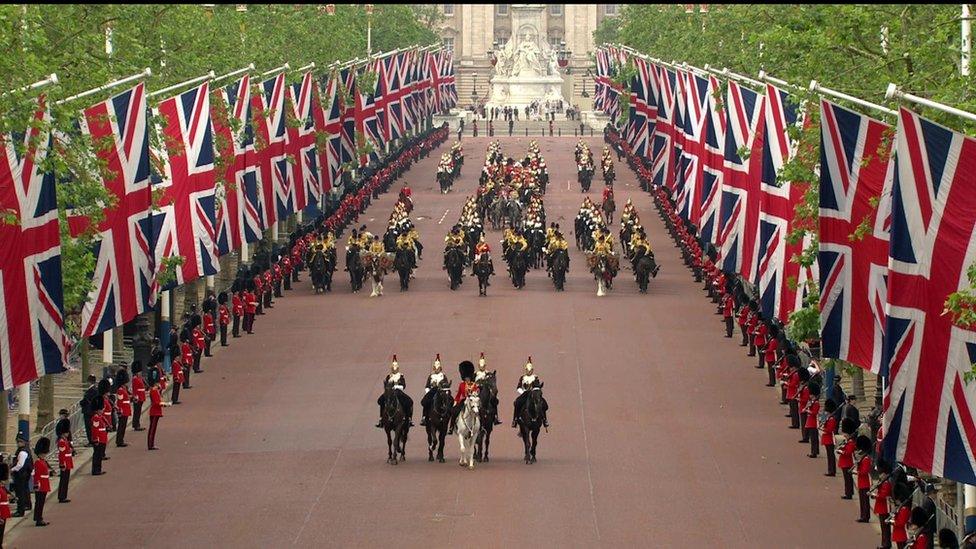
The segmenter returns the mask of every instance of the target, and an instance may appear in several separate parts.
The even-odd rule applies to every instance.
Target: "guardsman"
[[[459,385],[454,400],[455,404],[453,409],[449,426],[448,434],[453,434],[457,417],[460,413],[464,405],[464,402],[469,395],[475,394],[478,390],[477,386],[474,381],[474,364],[469,361],[464,361],[459,364],[459,372],[463,381]]]
[[[479,356],[478,366],[474,376],[474,382],[480,385],[488,376],[488,372],[486,368],[486,360],[483,352]],[[502,424],[498,416],[500,415],[497,412],[499,403],[496,395],[492,400],[492,403],[496,410],[494,425],[498,425]]]
[[[841,499],[853,499],[854,485],[852,471],[854,464],[854,454],[856,447],[856,442],[854,437],[850,432],[845,432],[845,440],[837,451],[838,455],[837,465],[841,468],[844,480],[844,494]],[[845,421],[851,419],[845,417]]]
[[[173,384],[173,388],[171,396],[171,400],[173,404],[179,404],[180,389],[184,384],[186,377],[186,367],[182,360],[178,357],[173,357],[171,364],[171,373]]]
[[[517,385],[517,392],[519,396],[515,399],[512,426],[513,428],[517,427],[517,422],[526,399],[528,398],[528,391],[535,390],[541,390],[542,385],[541,379],[535,374],[530,355],[524,369],[524,374],[520,378]],[[549,428],[547,416],[548,405],[544,397],[542,400],[543,405],[542,416],[544,427]]]
[[[92,415],[92,434],[94,450],[91,467],[91,475],[96,476],[104,474],[102,470],[102,462],[105,455],[105,449],[108,441],[107,426],[103,416],[99,413]],[[103,406],[103,397],[99,395],[92,400],[96,410]]]
[[[876,487],[869,493],[876,498],[873,508],[874,513],[878,516],[878,521],[880,526],[882,542],[880,547],[883,549],[891,549],[891,525],[889,521],[890,516],[889,505],[889,498],[893,492],[893,486],[891,480],[892,467],[885,459],[878,458],[877,469],[881,476]]]
[[[59,472],[58,503],[67,503],[71,501],[68,498],[68,492],[71,472],[73,469],[73,461],[74,449],[70,439],[70,432],[62,432],[58,438],[58,456]]]
[[[837,419],[834,413],[836,409],[836,403],[831,399],[827,399],[824,404],[824,410],[827,415],[825,420],[820,426],[821,438],[820,442],[824,447],[827,457],[827,471],[824,475],[830,477],[836,476],[836,458],[834,440],[837,429]]]
[[[856,467],[857,473],[857,486],[859,498],[859,507],[860,513],[857,522],[868,523],[870,518],[870,501],[868,492],[871,488],[872,481],[870,476],[873,469],[873,462],[871,457],[872,447],[872,442],[870,438],[865,435],[859,435],[855,442],[860,457],[858,458]]]
[[[427,379],[424,391],[424,396],[421,401],[423,412],[420,425],[425,426],[427,416],[431,402],[436,395],[436,391],[446,387],[447,382],[446,375],[443,373],[439,353],[436,356],[432,366],[432,370]]]
[[[212,357],[211,348],[211,344],[216,338],[216,328],[212,310],[208,308],[203,316],[203,323],[204,345],[205,351],[204,356],[208,357]]]
[[[734,320],[734,299],[731,293],[725,293],[722,304],[723,308],[723,317],[726,329],[726,338],[733,338]]]
[[[244,305],[243,294],[245,293],[243,290],[238,292],[233,293],[231,300],[232,304],[231,308],[233,317],[232,332],[232,338],[240,338],[240,329],[241,321],[244,316]]]
[[[35,445],[34,452],[36,457],[33,470],[34,489],[35,499],[33,511],[33,517],[36,526],[41,527],[46,526],[50,523],[44,521],[43,514],[47,494],[51,491],[50,484],[50,468],[45,458],[50,451],[51,447],[51,442],[49,438],[45,437],[41,437]]]
[[[819,437],[818,426],[820,407],[819,397],[822,389],[818,383],[811,382],[808,387],[810,397],[804,411],[805,415],[805,421],[803,425],[805,435],[810,444],[810,452],[807,457],[816,458],[819,456]]]
[[[413,402],[411,398],[404,392],[405,388],[405,376],[400,372],[396,355],[394,355],[390,368],[390,373],[385,377],[383,382],[384,390],[388,387],[392,387],[396,396],[400,399],[411,426],[413,426],[412,418]],[[380,419],[375,426],[382,429],[383,407],[385,403],[384,398],[385,394],[381,394],[377,401],[380,411]]]
[[[227,292],[221,292],[218,297],[218,301],[219,305],[218,310],[218,320],[220,328],[220,334],[221,346],[228,347],[227,338],[228,326],[230,322],[230,311],[226,304],[227,300]]]
[[[182,363],[186,369],[186,376],[185,376],[182,384],[184,389],[190,389],[190,374],[194,360],[194,355],[190,339],[188,334],[184,334],[184,341],[181,346],[181,357]]]
[[[141,425],[141,416],[143,405],[147,396],[145,382],[142,375],[142,364],[135,360],[131,366],[132,376],[132,400],[133,408],[132,425],[134,431],[141,431],[145,429]]]
[[[170,403],[163,402],[159,383],[160,379],[155,377],[151,380],[150,397],[150,425],[147,438],[148,450],[155,450],[159,449],[155,445],[155,438],[159,421],[163,414],[162,408]]]
[[[116,446],[121,448],[128,446],[124,441],[127,425],[132,413],[132,409],[127,384],[129,380],[128,373],[125,368],[121,368],[116,375],[116,405],[118,412],[118,426],[116,440]]]
[[[202,369],[200,367],[201,359],[205,346],[206,338],[200,324],[195,322],[191,333],[193,352],[193,360],[192,364],[194,373],[202,373]]]
[[[10,468],[7,463],[0,462],[0,545],[2,547],[6,523],[10,519],[12,515],[10,508],[9,497],[6,487],[9,481],[10,475]]]
[[[260,303],[259,297],[253,292],[249,290],[243,292],[244,318],[244,329],[249,334],[253,334],[253,326],[257,309]]]

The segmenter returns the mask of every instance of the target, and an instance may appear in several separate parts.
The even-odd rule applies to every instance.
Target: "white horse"
[[[458,416],[455,427],[458,437],[460,445],[460,453],[459,466],[466,466],[470,469],[474,469],[474,454],[477,437],[481,430],[479,414],[480,404],[480,397],[476,394],[472,394],[467,396],[464,402],[464,408]]]

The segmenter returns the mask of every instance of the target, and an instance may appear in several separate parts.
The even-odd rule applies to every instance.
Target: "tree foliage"
[[[59,106],[56,101],[151,67],[153,72],[146,89],[158,89],[215,71],[218,75],[239,69],[253,62],[258,73],[288,63],[294,68],[314,62],[321,71],[332,62],[366,57],[367,15],[359,5],[338,5],[334,16],[327,15],[323,5],[248,5],[246,11],[238,11],[235,5],[111,4],[42,4],[34,5],[0,5],[0,74],[5,74],[4,90],[0,90],[0,135],[25,133],[29,125],[42,130],[42,135],[55,135],[54,150],[42,166],[59,178],[58,198],[62,231],[62,264],[66,311],[70,315],[79,313],[91,288],[90,274],[94,267],[91,245],[104,208],[114,206],[101,180],[112,175],[93,153],[107,144],[93,143],[76,130],[80,110],[122,90],[118,88]],[[376,5],[371,21],[374,53],[416,44],[425,45],[437,41],[437,34],[419,21],[413,7],[406,5]],[[23,89],[52,73],[58,73],[59,85],[44,90],[51,113],[50,120],[33,119],[32,114],[37,108],[37,93]],[[75,238],[69,236],[66,218],[69,207],[73,214],[90,218],[90,229]],[[164,278],[181,262],[179,257],[163,263],[161,273]],[[228,144],[214,143],[218,151],[226,149]],[[112,48],[108,54],[106,43],[110,33]],[[13,223],[19,220],[4,218],[1,222]],[[216,169],[222,168],[219,154]]]

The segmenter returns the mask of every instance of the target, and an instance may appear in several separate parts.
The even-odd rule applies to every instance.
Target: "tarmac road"
[[[824,459],[808,459],[777,398],[735,340],[726,339],[719,315],[683,265],[653,207],[625,164],[617,163],[617,208],[633,197],[662,268],[645,295],[639,294],[631,272],[623,267],[609,296],[596,298],[596,284],[572,242],[573,219],[583,198],[575,181],[574,138],[539,138],[552,177],[544,205],[572,244],[567,291],[558,294],[543,270],[529,272],[526,289],[516,290],[506,278],[496,231],[488,231],[497,273],[486,297],[479,297],[473,277],[452,293],[442,263],[443,238],[458,216],[464,198],[474,192],[488,139],[464,138],[466,162],[452,193],[439,195],[433,172],[448,142],[405,176],[414,190],[414,220],[427,248],[409,292],[399,293],[395,275],[387,278],[384,297],[369,299],[369,285],[352,295],[347,274],[338,270],[331,295],[312,295],[307,277],[256,322],[255,331],[207,361],[181,406],[166,408],[157,438],[158,452],[146,452],[144,433],[130,435],[128,449],[109,448],[104,477],[91,478],[87,464],[74,478],[70,505],[48,504],[47,529],[23,525],[7,535],[9,547],[165,547],[395,546],[400,547],[875,547],[875,528],[855,523],[856,501],[841,501],[841,478],[824,478]],[[502,421],[492,438],[491,461],[471,471],[457,467],[458,440],[449,436],[444,464],[427,462],[424,431],[419,427],[421,390],[435,354],[440,352],[446,372],[458,386],[457,363],[483,352],[499,377]],[[381,383],[395,352],[417,407],[405,464],[387,465],[384,433],[375,427]],[[540,436],[538,464],[524,465],[521,442],[509,427],[516,382],[528,354],[545,384],[552,428]],[[382,233],[399,188],[397,184],[362,216],[372,232]],[[500,138],[505,153],[523,156],[529,138]],[[596,137],[588,139],[597,160],[604,143]],[[597,174],[590,195],[598,201],[603,182]]]

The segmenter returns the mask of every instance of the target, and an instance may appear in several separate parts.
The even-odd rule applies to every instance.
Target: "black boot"
[[[382,423],[382,419],[379,419],[375,426],[377,428],[381,428],[383,427]]]

